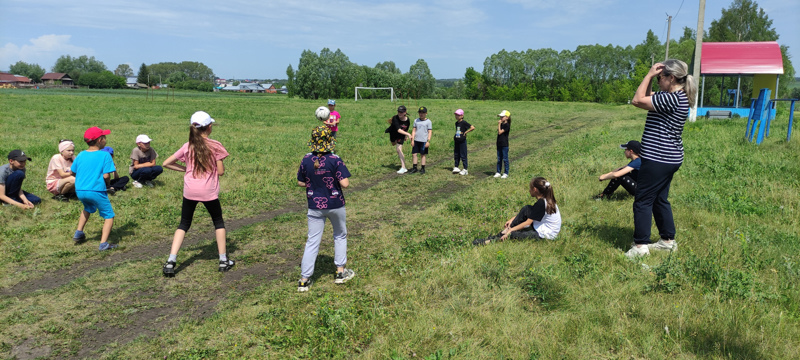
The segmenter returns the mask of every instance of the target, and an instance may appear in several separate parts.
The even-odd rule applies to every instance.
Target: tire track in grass
[[[215,314],[217,305],[226,299],[234,292],[243,295],[253,291],[258,287],[280,278],[284,272],[294,270],[297,261],[279,261],[299,257],[299,250],[293,249],[274,255],[276,261],[262,262],[246,268],[239,268],[225,274],[218,284],[201,299],[189,295],[179,296],[170,296],[168,291],[164,291],[163,284],[154,290],[142,290],[131,295],[129,306],[142,299],[151,298],[152,307],[126,315],[126,326],[121,327],[111,323],[100,322],[85,330],[77,341],[81,343],[81,349],[71,358],[82,358],[99,356],[109,343],[123,346],[140,337],[154,336],[167,329],[173,328],[186,320],[201,321]],[[2,295],[10,292],[17,296],[33,292],[52,289],[65,285],[78,278],[86,275],[93,270],[112,266],[128,261],[151,261],[154,256],[152,250],[146,246],[140,246],[124,253],[114,254],[100,262],[53,278],[45,278],[18,285],[4,291]],[[305,210],[305,204],[291,202],[286,206],[251,217],[232,221],[228,227],[232,232],[247,226],[271,220],[281,215]],[[553,136],[534,147],[525,150],[513,157],[513,161],[518,161],[568,135],[587,127],[587,123]],[[426,203],[433,203],[441,201],[462,188],[449,181],[440,187],[431,191],[436,196],[426,197]],[[350,192],[365,191],[383,182],[402,176],[393,173],[381,177],[377,180],[353,188]],[[214,231],[210,230],[196,235],[184,242],[184,246],[193,246],[206,239],[214,239]],[[518,138],[555,126],[551,126],[525,132],[514,137]],[[484,181],[492,177],[483,173],[477,173],[476,181]],[[444,163],[451,159],[443,159],[431,163],[432,167]],[[484,151],[495,147],[491,145],[480,148],[474,152]],[[107,304],[115,308],[123,308],[118,304]],[[247,278],[248,274],[255,276],[258,280]],[[166,248],[171,244],[167,244],[162,247]],[[99,294],[97,298],[105,298]]]
[[[0,296],[22,296],[30,293],[55,289],[68,284],[76,279],[84,276],[95,270],[111,267],[128,261],[145,261],[168,253],[171,242],[171,237],[158,242],[157,245],[150,244],[134,246],[130,250],[118,251],[99,261],[88,264],[84,262],[77,262],[67,269],[54,270],[43,274],[38,278],[26,280],[0,290]],[[291,213],[301,212],[306,209],[305,204],[298,201],[288,201],[276,209],[261,213],[251,217],[226,221],[226,228],[228,232],[233,232],[247,226],[271,220],[279,216]],[[407,175],[399,175],[393,172],[371,181],[366,181],[351,188],[348,193],[355,193],[368,190],[377,185],[387,181]],[[183,244],[184,248],[215,238],[214,230],[209,228],[205,231],[188,233]],[[576,116],[557,124],[553,124],[534,129],[518,131],[516,135],[510,136],[510,139],[516,139],[559,126],[565,126],[578,121],[581,117]],[[585,127],[589,124],[584,124],[568,131],[556,138],[552,138],[535,148],[529,148],[512,158],[516,161],[529,155],[540,148],[551,144],[557,139]],[[470,152],[473,153],[481,152],[497,148],[491,143]],[[453,158],[443,158],[429,163],[431,167],[444,164]],[[477,178],[488,178],[486,174],[479,172],[475,174]],[[447,195],[457,190],[455,188],[440,195]],[[199,228],[205,225],[194,225]]]

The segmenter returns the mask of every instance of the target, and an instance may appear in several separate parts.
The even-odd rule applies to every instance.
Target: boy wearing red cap
[[[83,230],[91,214],[97,212],[105,219],[102,231],[101,242],[99,246],[100,251],[112,249],[117,246],[107,242],[112,228],[115,215],[107,194],[110,174],[117,171],[109,152],[101,151],[106,145],[106,136],[111,130],[104,130],[97,127],[91,127],[84,133],[84,139],[89,147],[86,151],[82,151],[75,159],[70,170],[75,174],[75,185],[76,195],[85,207],[79,218],[78,226],[72,239],[77,243],[84,241],[86,237]]]

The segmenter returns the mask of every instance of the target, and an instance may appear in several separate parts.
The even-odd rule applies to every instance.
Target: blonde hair
[[[690,108],[695,106],[695,99],[697,92],[697,84],[696,80],[693,76],[688,74],[688,67],[686,63],[680,60],[674,59],[669,59],[663,62],[664,68],[661,74],[674,76],[676,80],[682,87],[687,96]]]

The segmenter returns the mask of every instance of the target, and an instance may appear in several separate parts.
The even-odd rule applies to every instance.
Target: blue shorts
[[[106,192],[90,191],[76,191],[76,194],[79,199],[83,203],[85,211],[91,214],[99,211],[99,216],[105,219],[110,219],[115,217],[115,214],[113,210],[107,194]]]
[[[429,148],[425,147],[426,142],[424,142],[414,141],[414,144],[412,148],[412,154],[420,154],[424,155],[428,154],[428,152]]]

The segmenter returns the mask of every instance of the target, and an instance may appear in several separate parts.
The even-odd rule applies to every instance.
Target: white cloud
[[[47,69],[51,67],[57,58],[62,55],[70,55],[74,56],[87,55],[93,55],[94,51],[89,48],[85,48],[74,45],[70,43],[71,35],[59,35],[51,34],[41,36],[37,38],[30,39],[28,44],[19,45],[12,43],[8,43],[0,48],[0,67],[4,68],[19,61],[23,61],[29,63],[35,63]]]

